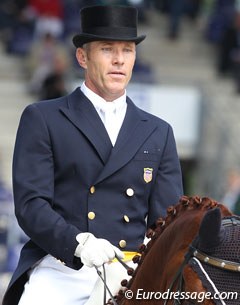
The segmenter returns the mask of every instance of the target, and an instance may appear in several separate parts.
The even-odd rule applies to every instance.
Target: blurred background
[[[240,87],[240,0],[137,0],[113,1],[53,0],[0,0],[0,6],[0,299],[7,285],[12,272],[16,266],[20,249],[27,238],[17,225],[14,214],[11,180],[11,167],[13,150],[17,128],[22,111],[29,104],[39,100],[61,96],[71,91],[82,82],[83,72],[75,60],[75,50],[71,42],[72,36],[80,30],[80,9],[87,5],[116,3],[136,6],[139,10],[139,34],[147,34],[146,40],[137,47],[137,58],[132,80],[127,93],[138,106],[168,121],[173,126],[182,167],[185,194],[211,197],[226,204],[234,213],[240,213]]]

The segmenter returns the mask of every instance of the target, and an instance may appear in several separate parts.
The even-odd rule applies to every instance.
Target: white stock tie
[[[110,102],[106,102],[105,106],[104,104],[104,110],[103,108],[101,109],[104,115],[104,124],[109,136],[113,146],[115,144],[118,133],[116,121],[116,107],[114,103]]]

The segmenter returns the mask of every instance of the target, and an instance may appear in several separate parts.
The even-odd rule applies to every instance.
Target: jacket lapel
[[[60,107],[60,111],[86,136],[95,148],[99,156],[105,165],[97,180],[94,182],[95,184],[103,180],[118,170],[131,160],[137,152],[139,148],[155,129],[156,125],[152,123],[147,115],[133,104],[133,102],[127,97],[127,103],[128,103],[126,115],[118,136],[115,146],[113,147],[103,124],[91,102],[86,98],[79,88],[68,96],[68,107]]]
[[[60,111],[84,134],[93,145],[103,162],[106,163],[108,159],[112,149],[112,145],[102,122],[94,107],[90,101],[84,95],[78,87],[73,93],[68,96],[68,107],[60,107]]]
[[[127,101],[128,105],[126,115],[115,146],[112,150],[110,155],[108,161],[99,176],[95,182],[95,184],[103,180],[115,172],[122,167],[132,159],[139,149],[140,147],[150,135],[154,130],[157,126],[151,122],[144,112],[143,112],[133,104],[131,100],[128,97]]]

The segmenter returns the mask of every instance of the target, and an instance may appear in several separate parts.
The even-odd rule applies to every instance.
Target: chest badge
[[[147,183],[151,182],[152,178],[153,168],[144,168],[144,172],[143,177],[145,182]]]

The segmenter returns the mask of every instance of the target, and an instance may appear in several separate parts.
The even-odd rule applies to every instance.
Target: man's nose
[[[121,64],[125,63],[124,62],[124,55],[122,51],[118,50],[116,50],[113,55],[113,61],[116,65],[116,63]]]

